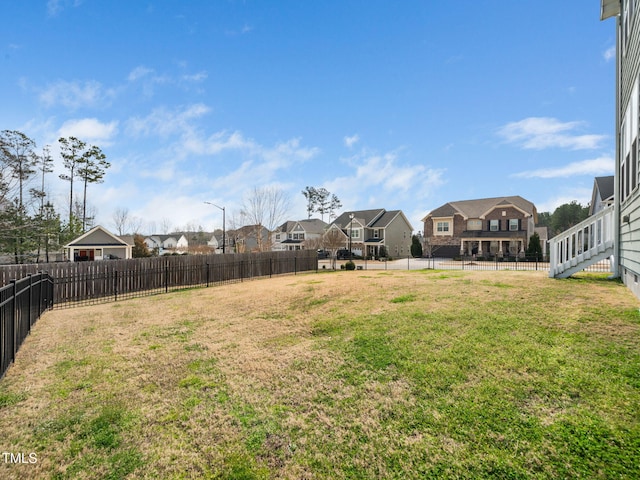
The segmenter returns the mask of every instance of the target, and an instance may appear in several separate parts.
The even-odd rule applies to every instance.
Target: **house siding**
[[[629,171],[637,176],[640,170],[637,164],[640,158],[637,152],[640,142],[638,142],[638,117],[640,62],[640,9],[636,8],[629,22],[630,28],[626,42],[622,37],[621,25],[624,20],[623,16],[616,17],[618,43],[622,48],[618,48],[619,62],[618,85],[617,90],[619,97],[618,101],[617,122],[619,134],[616,161],[616,189],[615,200],[619,205],[618,260],[620,277],[636,296],[640,298],[640,288],[637,283],[640,273],[640,182],[628,180],[627,184],[630,191],[624,192],[623,186]],[[636,153],[629,155],[629,160],[635,163],[623,176],[622,165],[627,153],[629,144],[635,145]],[[622,0],[622,12],[625,12],[629,4],[629,0]],[[629,120],[625,124],[626,134],[622,134],[625,117]],[[628,216],[629,222],[622,221]],[[625,168],[630,166],[625,162]]]
[[[406,223],[401,215],[397,215],[393,221],[385,228],[384,235],[384,243],[390,256],[405,256],[409,255],[411,242],[412,230],[411,226]]]

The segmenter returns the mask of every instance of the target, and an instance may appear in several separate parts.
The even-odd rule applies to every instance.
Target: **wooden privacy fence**
[[[303,250],[301,251],[250,253],[246,254],[169,256],[126,260],[110,260],[90,262],[60,263],[29,265],[15,265],[0,267],[0,281],[6,282],[14,278],[20,278],[36,271],[45,271],[54,279],[54,307],[61,307],[104,302],[153,294],[182,288],[243,281],[247,279],[308,271],[317,269],[317,252]]]
[[[14,280],[0,289],[0,378],[2,378],[10,365],[15,359],[16,353],[26,337],[30,332],[32,326],[45,310],[52,307],[53,291],[53,279],[45,273],[31,274],[19,280]]]

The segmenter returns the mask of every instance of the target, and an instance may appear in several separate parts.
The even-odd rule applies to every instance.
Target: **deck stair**
[[[553,278],[566,278],[595,264],[612,258],[614,254],[614,206],[609,206],[576,225],[549,240],[550,262],[549,276]]]

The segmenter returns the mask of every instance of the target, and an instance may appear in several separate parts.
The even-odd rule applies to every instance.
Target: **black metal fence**
[[[0,288],[0,378],[2,378],[10,365],[15,359],[16,353],[33,326],[43,312],[53,306],[53,280],[49,274],[41,272],[37,274],[30,274],[26,277],[19,280],[13,280],[6,286]]]
[[[407,257],[390,261],[386,259],[374,260],[358,259],[354,260],[357,269],[372,270],[417,270],[422,269],[455,270],[501,271],[508,270],[531,271],[549,271],[549,257],[523,256],[495,256],[491,258],[472,256],[463,257],[447,258],[434,257],[430,258],[424,257],[417,258]],[[609,273],[613,271],[610,260],[604,260],[584,268],[585,272],[596,272]],[[333,259],[324,259],[320,263],[320,269],[333,269]],[[335,264],[337,269],[344,268],[346,261],[337,261]]]
[[[54,303],[56,308],[60,308],[86,304],[92,304],[163,293],[178,289],[228,283],[242,282],[249,279],[295,273],[317,269],[317,256],[315,251],[299,251],[297,252],[270,252],[249,254],[180,256],[115,261],[85,262],[74,264],[65,264],[64,268],[52,273],[55,285]]]

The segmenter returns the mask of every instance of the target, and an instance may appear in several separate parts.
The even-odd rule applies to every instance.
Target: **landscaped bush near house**
[[[348,270],[355,270],[356,268],[356,266],[354,262],[350,260],[349,261],[345,263],[345,269]]]

